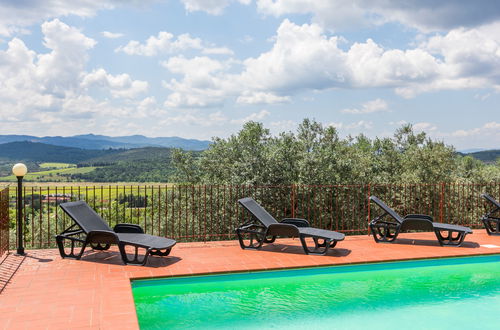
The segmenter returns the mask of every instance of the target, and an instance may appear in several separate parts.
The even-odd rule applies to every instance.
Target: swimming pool
[[[132,287],[140,328],[145,329],[201,328],[206,329],[251,329],[255,328],[294,329],[316,328],[339,329],[402,329],[452,329],[499,329],[498,312],[500,308],[500,255],[453,258],[299,269],[157,279],[132,281]]]

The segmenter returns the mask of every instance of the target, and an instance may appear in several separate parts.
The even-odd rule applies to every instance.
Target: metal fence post
[[[368,184],[368,190],[367,188],[368,195],[366,199],[367,211],[367,221],[369,225],[369,223],[371,218],[370,207],[370,202],[369,198],[371,195],[371,184]],[[370,233],[370,226],[368,225],[367,233],[369,237]]]
[[[444,201],[444,197],[445,183],[443,182],[441,182],[440,203],[440,208],[439,212],[440,218],[440,222],[443,222],[443,215]]]

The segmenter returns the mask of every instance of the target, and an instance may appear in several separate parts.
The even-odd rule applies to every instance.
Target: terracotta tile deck
[[[169,258],[152,258],[146,266],[123,266],[116,250],[105,252],[89,252],[80,260],[61,259],[56,250],[31,250],[25,258],[10,254],[0,266],[0,329],[137,329],[138,325],[129,279],[139,278],[235,271],[243,271],[356,263],[437,257],[457,256],[500,253],[500,237],[489,236],[482,230],[476,230],[476,234],[468,235],[462,247],[440,247],[433,233],[402,234],[396,244],[377,244],[369,236],[349,236],[326,256],[309,256],[304,254],[299,240],[278,240],[277,244],[267,245],[261,251],[241,250],[236,241],[197,243],[181,243],[174,247]]]

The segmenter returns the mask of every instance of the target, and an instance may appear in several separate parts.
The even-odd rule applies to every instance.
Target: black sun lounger
[[[126,264],[140,264],[145,265],[148,259],[149,255],[164,256],[169,255],[172,247],[176,244],[176,240],[145,234],[140,226],[133,224],[118,224],[112,229],[108,226],[98,214],[87,204],[83,201],[61,203],[60,207],[75,223],[60,234],[56,236],[56,241],[62,258],[70,257],[71,258],[80,259],[87,245],[89,245],[96,250],[105,250],[109,249],[111,244],[117,244],[119,248],[122,260]],[[135,254],[134,259],[130,260],[124,248],[128,245],[135,247]],[[71,243],[71,251],[68,255],[64,249],[64,240],[69,240]],[[143,248],[147,250],[141,262],[138,258],[138,248]],[[75,254],[75,245],[78,241],[82,246],[80,252]]]
[[[467,227],[456,225],[433,222],[432,216],[417,214],[408,214],[403,218],[379,199],[375,196],[370,196],[370,200],[379,206],[385,213],[373,219],[370,223],[370,228],[376,242],[393,242],[397,237],[400,232],[411,230],[430,231],[434,231],[441,246],[460,246],[466,235],[472,233],[471,229]],[[381,220],[388,214],[394,221],[387,221]],[[442,232],[447,232],[447,236],[443,236]]]
[[[483,215],[482,219],[481,219],[485,227],[488,234],[491,235],[500,235],[500,217],[491,216],[495,213],[500,211],[500,203],[491,196],[485,193],[480,195],[494,206],[494,207],[491,211]]]
[[[346,235],[333,231],[311,228],[308,221],[304,219],[292,218],[287,218],[279,222],[273,217],[261,206],[256,201],[249,197],[238,200],[239,204],[252,214],[253,219],[236,229],[240,245],[242,249],[259,249],[265,243],[273,243],[277,236],[284,237],[299,237],[305,253],[310,254],[325,255],[329,248],[333,248],[338,241],[343,241]],[[311,237],[315,245],[314,249],[309,249],[306,240],[307,237]],[[245,234],[249,234],[249,244],[244,244]],[[260,223],[255,223],[254,218]]]

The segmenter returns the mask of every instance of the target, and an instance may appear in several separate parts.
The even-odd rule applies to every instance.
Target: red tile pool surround
[[[173,248],[170,258],[151,258],[147,266],[124,266],[116,249],[108,252],[88,252],[81,260],[61,259],[56,249],[27,251],[27,257],[21,257],[10,254],[0,265],[0,306],[0,329],[139,329],[130,284],[130,279],[228,272],[290,268],[428,258],[500,253],[500,237],[489,236],[479,228],[475,234],[468,235],[462,247],[440,247],[433,233],[419,233],[401,234],[397,242],[392,244],[376,244],[370,236],[349,236],[326,256],[304,255],[299,239],[283,239],[274,244],[266,245],[259,251],[241,250],[237,241],[230,241],[199,243],[179,243]]]

